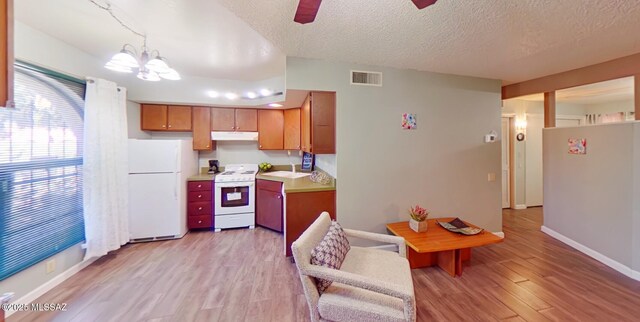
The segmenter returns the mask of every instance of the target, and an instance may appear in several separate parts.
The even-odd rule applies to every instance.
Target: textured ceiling
[[[498,79],[507,84],[522,81],[593,64],[640,52],[640,37],[636,36],[640,28],[640,0],[480,0],[466,1],[442,0],[423,10],[417,10],[410,0],[324,0],[314,23],[303,25],[292,22],[298,1],[288,0],[256,1],[217,0],[245,21],[287,55],[352,62]]]
[[[96,0],[102,3],[111,2],[116,8],[116,13],[136,29],[148,34],[150,48],[159,50],[181,74],[210,78],[253,81],[285,74],[285,55],[422,70],[503,80],[505,84],[527,80],[640,52],[640,0],[441,0],[426,9],[418,10],[410,0],[324,0],[314,23],[302,25],[293,22],[297,0],[248,1],[226,0]],[[15,0],[16,19],[105,61],[126,42],[141,46],[141,40],[123,28],[106,13],[85,0]]]
[[[215,1],[201,0],[140,0],[136,1],[116,0],[95,0],[100,4],[111,3],[117,16],[134,29],[147,35],[149,49],[158,49],[174,68],[184,75],[198,76],[207,78],[252,81],[283,75],[285,67],[285,57],[282,52],[244,22]],[[129,43],[140,49],[143,40],[124,28],[105,11],[100,9],[88,0],[20,0],[15,2],[15,14],[17,20],[63,41],[105,61],[121,49],[124,43]]]

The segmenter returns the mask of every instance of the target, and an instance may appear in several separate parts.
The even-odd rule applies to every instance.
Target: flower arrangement
[[[418,205],[414,206],[409,209],[409,213],[412,219],[418,222],[421,222],[426,220],[429,214],[429,212],[424,208]]]

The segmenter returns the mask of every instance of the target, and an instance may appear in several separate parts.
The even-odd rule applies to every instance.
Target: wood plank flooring
[[[219,233],[204,232],[190,233],[181,240],[129,245],[99,260],[38,299],[38,303],[68,303],[67,312],[20,312],[11,316],[8,321],[303,321],[309,321],[309,314],[295,265],[281,255],[282,235],[259,228],[254,230],[232,230]],[[540,232],[542,208],[531,208],[526,210],[505,210],[502,215],[506,242],[474,249],[471,261],[466,263],[462,277],[452,278],[438,267],[412,270],[417,300],[418,321],[638,321],[640,316],[640,282],[634,281]]]

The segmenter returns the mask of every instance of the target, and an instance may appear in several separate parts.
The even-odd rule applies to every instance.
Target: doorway
[[[501,150],[502,156],[501,176],[502,180],[502,208],[511,208],[513,196],[512,189],[512,173],[511,169],[512,159],[512,150],[513,146],[511,138],[512,134],[511,132],[513,117],[502,117],[501,122],[501,142],[502,146]]]

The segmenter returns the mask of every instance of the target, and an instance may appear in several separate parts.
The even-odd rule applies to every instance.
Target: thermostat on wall
[[[489,134],[485,135],[485,143],[491,143],[496,141],[497,137],[497,133],[495,131],[491,131]]]

